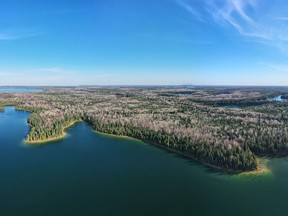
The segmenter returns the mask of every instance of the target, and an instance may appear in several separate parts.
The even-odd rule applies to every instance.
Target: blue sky
[[[0,85],[99,85],[178,84],[213,85],[288,85],[288,2],[283,0],[123,0],[0,0]]]

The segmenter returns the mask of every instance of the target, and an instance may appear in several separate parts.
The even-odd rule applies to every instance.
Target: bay
[[[6,107],[4,112],[0,112],[0,216],[7,216],[19,215],[24,216],[59,216],[67,215],[71,216],[120,215],[126,216],[163,215],[274,215],[287,215],[288,208],[286,197],[288,197],[288,158],[262,158],[270,171],[261,175],[231,175],[212,170],[204,166],[140,141],[106,135],[93,131],[87,123],[79,123],[68,129],[66,138],[58,141],[39,145],[27,145],[23,142],[29,130],[27,119],[30,113],[22,111],[15,111],[13,107]]]

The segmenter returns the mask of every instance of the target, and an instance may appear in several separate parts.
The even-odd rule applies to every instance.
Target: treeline
[[[114,123],[102,122],[94,118],[85,117],[87,118],[83,119],[90,123],[95,130],[106,133],[123,136],[128,136],[159,145],[167,149],[173,150],[188,156],[207,164],[228,170],[237,172],[238,171],[246,171],[255,170],[257,167],[257,161],[255,155],[252,153],[247,145],[242,146],[237,144],[235,145],[222,145],[219,143],[210,143],[200,139],[196,139],[186,136],[178,136],[172,133],[168,133],[163,131],[155,131],[148,128],[144,128]]]
[[[270,102],[266,99],[274,96],[287,95],[288,90],[274,89],[259,89],[249,88],[245,89],[205,88],[190,90],[160,89],[121,89],[87,89],[79,90],[70,88],[61,90],[57,89],[44,93],[16,95],[13,101],[20,102],[16,108],[32,111],[29,121],[31,131],[27,138],[27,142],[41,141],[62,136],[64,127],[79,116],[84,120],[90,122],[94,129],[106,133],[137,138],[186,155],[208,164],[226,169],[240,171],[257,169],[257,163],[255,155],[265,154],[269,155],[284,154],[288,153],[288,117],[287,102],[278,103]],[[217,106],[238,105],[246,109],[224,109]],[[187,94],[191,92],[195,90],[195,94]],[[175,91],[183,96],[176,95]]]
[[[0,102],[0,110],[4,110],[5,108],[5,106],[13,106],[17,104],[17,102],[7,101],[3,102]]]
[[[44,110],[44,109],[36,107],[32,107],[26,106],[18,102],[11,101],[7,101],[5,102],[1,102],[0,105],[0,110],[4,110],[5,106],[14,106],[15,108],[15,110],[21,110],[31,112],[38,113]]]
[[[24,106],[20,104],[19,104],[15,106],[15,110],[20,110],[27,111],[33,113],[39,113],[45,109],[41,108],[33,107]]]
[[[191,99],[192,102],[201,103],[199,104],[214,106],[240,106],[244,107],[249,106],[256,106],[271,103],[266,99],[268,99],[266,96],[265,97],[261,97],[253,99],[249,98],[245,99],[223,99],[215,100],[197,99]]]
[[[62,136],[63,136],[64,128],[68,126],[74,122],[82,119],[72,116],[65,116],[65,118],[58,120],[51,124],[47,125],[46,126],[39,114],[35,113],[33,113],[29,116],[28,123],[31,127],[30,132],[27,136],[26,141],[29,142],[39,142],[44,141],[50,139],[58,138]]]

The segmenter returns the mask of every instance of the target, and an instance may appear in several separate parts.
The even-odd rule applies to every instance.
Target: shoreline
[[[101,134],[101,135],[130,140],[146,143],[162,149],[168,152],[173,153],[180,157],[182,157],[188,159],[205,166],[208,168],[211,168],[228,174],[239,175],[261,175],[269,172],[269,169],[263,164],[259,158],[257,158],[258,164],[258,166],[256,170],[244,171],[238,170],[228,169],[214,165],[198,160],[192,156],[168,147],[163,146],[159,144],[153,142],[132,137],[128,136],[124,136],[107,133],[95,130],[92,127],[92,131],[95,133]],[[59,140],[64,139],[67,134],[65,130],[72,126],[76,123],[79,122],[83,122],[82,118],[81,120],[76,120],[70,123],[64,127],[62,129],[62,135],[61,135],[57,137],[49,138],[44,140],[28,141],[25,140],[25,144],[30,145],[44,144],[47,143]]]
[[[96,130],[92,128],[93,132],[106,136],[109,136],[117,138],[126,139],[132,140],[136,141],[143,142],[147,143],[149,141],[146,141],[132,137],[126,136],[117,135],[103,132],[99,131]]]
[[[54,137],[49,138],[42,140],[29,141],[25,140],[25,144],[31,145],[36,144],[44,144],[46,143],[55,141],[65,138],[66,134],[67,136],[66,130],[70,127],[77,123],[83,121],[81,120],[76,120],[74,121],[73,121],[67,125],[62,128],[62,134],[60,136]]]
[[[198,160],[192,156],[179,151],[150,141],[138,139],[138,138],[127,136],[117,135],[94,130],[92,126],[92,131],[99,134],[106,136],[116,137],[117,138],[133,140],[135,141],[147,143],[167,151],[171,153],[175,153],[178,156],[191,160],[195,162],[203,165],[207,167],[207,168],[211,168],[225,173],[236,175],[261,175],[266,173],[270,170],[257,158],[258,164],[258,166],[256,170],[245,171],[239,170],[228,169],[214,165]],[[43,144],[59,140],[64,139],[67,134],[66,133],[66,129],[67,129],[72,126],[76,123],[79,122],[83,122],[82,118],[81,120],[77,120],[73,121],[64,127],[62,129],[62,134],[59,136],[43,140],[29,141],[25,140],[25,144],[29,145],[38,144]]]
[[[237,174],[241,176],[242,174],[242,176],[255,175],[263,175],[269,172],[270,170],[266,167],[259,167],[257,170],[247,171],[239,173]]]
[[[269,169],[264,161],[264,159],[260,157],[257,157],[258,167],[258,169],[257,170],[242,172],[243,173],[239,173],[239,175],[247,176],[248,175],[263,175],[268,173],[272,171]]]
[[[262,164],[258,158],[257,157],[258,166],[256,170],[246,171],[236,170],[223,168],[218,166],[214,165],[198,160],[192,156],[168,147],[163,146],[159,144],[149,141],[127,136],[116,135],[103,132],[92,129],[95,133],[98,133],[102,135],[108,136],[125,139],[128,139],[141,142],[147,143],[167,151],[171,153],[175,153],[176,155],[193,161],[201,165],[203,165],[207,167],[207,168],[211,168],[225,173],[236,175],[255,175],[264,174],[268,172],[269,170],[263,163]]]

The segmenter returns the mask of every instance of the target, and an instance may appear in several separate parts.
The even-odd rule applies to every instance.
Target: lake
[[[225,106],[221,106],[219,107],[230,109],[240,109],[240,106],[234,105],[227,105]]]
[[[268,101],[285,101],[288,99],[283,99],[281,95],[276,97],[270,98],[269,97]]]
[[[288,158],[262,159],[272,171],[262,175],[232,175],[220,173],[204,166],[140,141],[110,136],[94,132],[86,123],[79,123],[70,128],[66,138],[55,142],[38,145],[26,146],[23,141],[30,128],[26,123],[29,113],[22,111],[15,111],[13,107],[6,107],[5,111],[0,112],[0,215],[7,216],[99,216],[144,216],[207,215],[287,215],[288,209],[287,201],[288,193]]]
[[[44,91],[40,88],[0,88],[0,93],[9,93],[24,92],[40,92]]]

